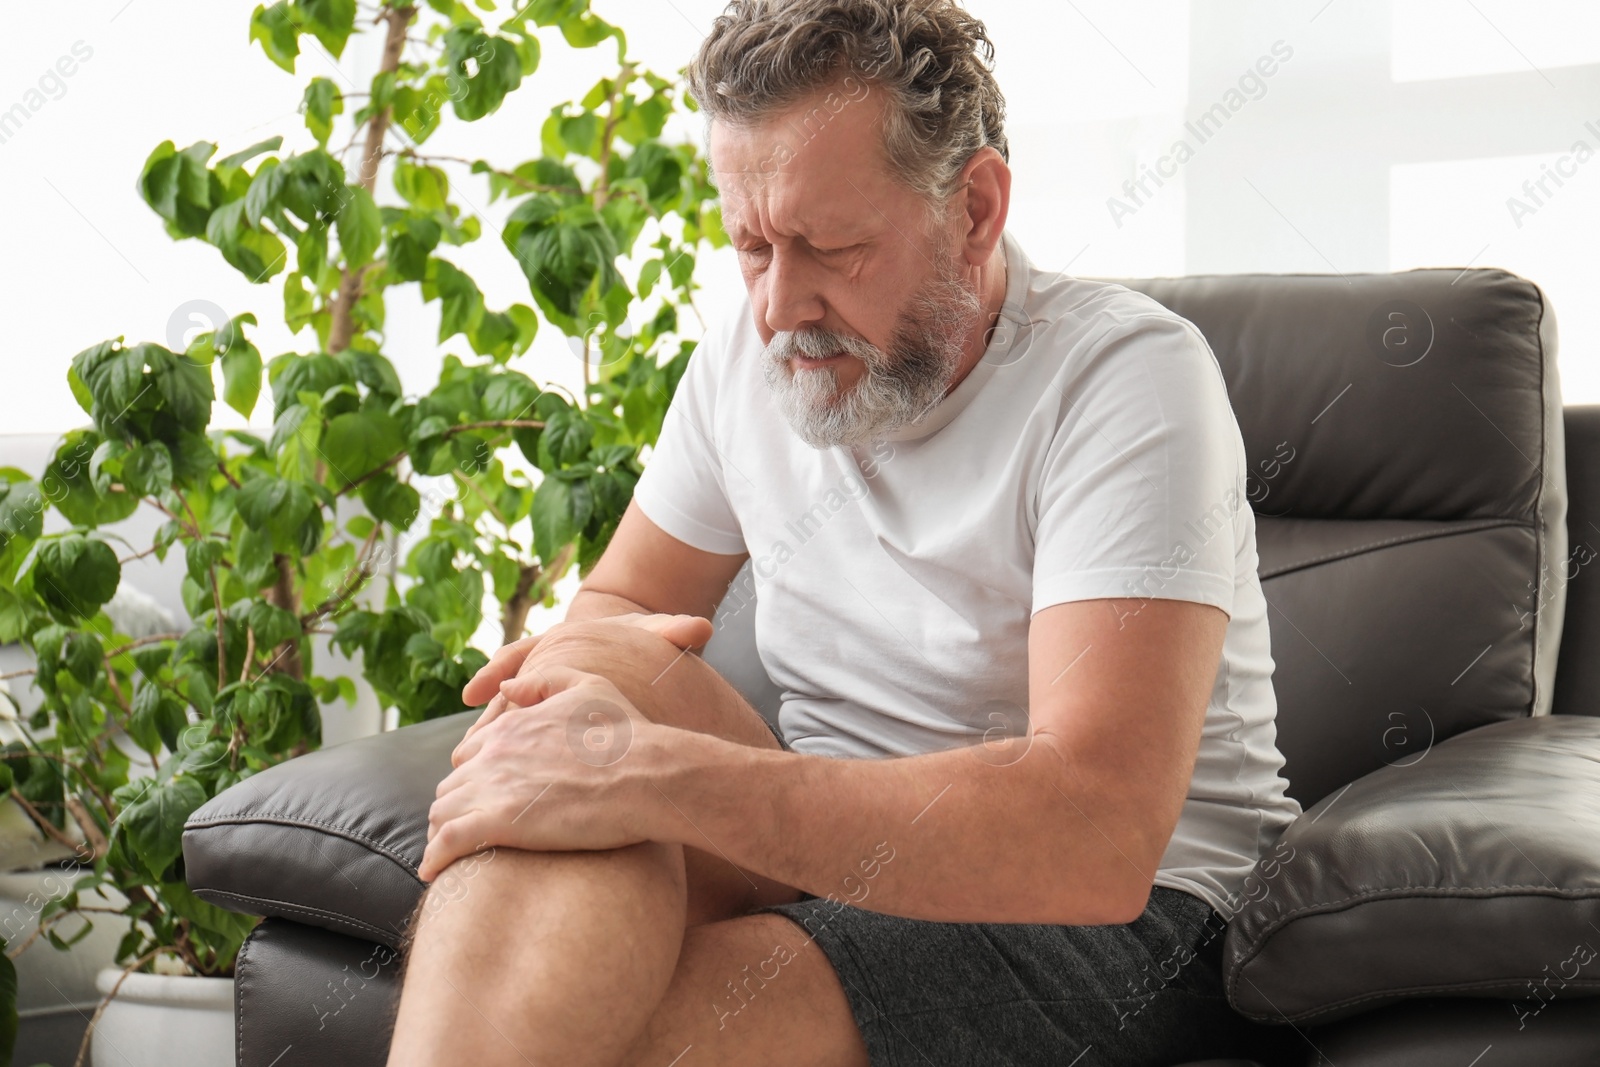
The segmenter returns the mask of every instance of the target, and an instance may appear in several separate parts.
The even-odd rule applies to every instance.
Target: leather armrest
[[[200,897],[226,909],[261,916],[280,917],[398,947],[424,888],[416,873],[426,842],[428,813],[438,783],[451,771],[450,754],[479,713],[466,712],[312,752],[250,777],[196,810],[185,825],[183,847],[188,885]]]
[[[1321,800],[1291,825],[1255,875],[1261,893],[1234,916],[1227,935],[1224,968],[1229,1000],[1240,1013],[1265,1022],[1329,1021],[1400,999],[1433,995],[1524,999],[1530,1012],[1549,999],[1600,993],[1600,718],[1544,715],[1498,723],[1451,737],[1409,764],[1381,768]]]

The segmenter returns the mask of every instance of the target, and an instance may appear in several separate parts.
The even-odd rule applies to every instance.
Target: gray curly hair
[[[992,74],[993,46],[982,23],[953,0],[733,0],[717,19],[686,73],[690,91],[711,122],[751,123],[854,75],[887,92],[883,141],[891,170],[912,189],[935,204],[945,202],[961,170],[977,150],[989,145],[1009,160],[1002,95]]]

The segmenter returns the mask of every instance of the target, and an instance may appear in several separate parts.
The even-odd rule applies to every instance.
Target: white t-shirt
[[[711,331],[692,357],[634,497],[643,512],[667,534],[706,552],[752,556],[758,653],[783,698],[778,724],[795,751],[837,757],[897,757],[977,743],[998,726],[1024,732],[1028,702],[1028,632],[1032,613],[1062,602],[1109,597],[1173,598],[1215,605],[1231,616],[1188,797],[1154,883],[1197,894],[1230,918],[1251,867],[1300,811],[1279,772],[1268,621],[1258,578],[1254,515],[1245,497],[1246,456],[1219,366],[1199,330],[1150,298],[1114,284],[1039,272],[1008,233],[1004,241],[1008,280],[1004,307],[983,360],[920,422],[870,446],[815,450],[796,437],[770,394],[761,369],[763,349],[749,306]],[[735,585],[723,610],[742,607],[752,593]]]

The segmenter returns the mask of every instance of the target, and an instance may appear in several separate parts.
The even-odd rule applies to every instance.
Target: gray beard
[[[946,394],[962,361],[964,343],[983,314],[981,300],[947,260],[938,274],[915,294],[898,324],[888,352],[864,340],[821,329],[777,333],[765,349],[763,364],[767,383],[795,434],[816,449],[867,443],[912,424],[933,409]],[[862,377],[841,395],[836,367],[797,371],[790,361],[794,355],[822,358],[843,352],[863,363]]]

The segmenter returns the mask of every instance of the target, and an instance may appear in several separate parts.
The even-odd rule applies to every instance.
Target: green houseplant
[[[0,638],[32,648],[41,709],[11,724],[21,737],[0,751],[0,784],[49,835],[77,850],[69,886],[39,907],[41,936],[63,949],[84,933],[108,887],[128,902],[111,908],[132,923],[117,956],[129,973],[170,956],[193,975],[226,976],[253,921],[197,900],[184,884],[180,828],[195,807],[251,774],[320,743],[320,704],[353,697],[351,680],[319,672],[310,639],[319,633],[360,662],[361,673],[403,724],[460,710],[459,689],[485,658],[469,644],[488,610],[506,640],[521,635],[528,613],[573,566],[591,566],[618,522],[694,343],[679,334],[679,313],[691,308],[697,252],[725,242],[704,162],[693,146],[662,141],[666,119],[689,103],[670,82],[628,61],[623,31],[588,11],[588,0],[537,0],[501,13],[493,1],[357,4],[357,0],[285,0],[255,9],[248,32],[270,60],[292,74],[302,48],[340,55],[356,33],[382,36],[381,68],[361,94],[317,76],[306,81],[302,111],[315,146],[290,154],[277,136],[219,158],[214,144],[158,145],[138,176],[138,191],[176,239],[205,241],[254,282],[281,286],[286,322],[306,348],[266,360],[251,341],[252,313],[234,316],[180,351],[111,339],[74,356],[67,380],[93,425],[66,434],[42,478],[0,469]],[[615,43],[617,71],[545,120],[534,159],[506,163],[431,156],[424,145],[443,121],[486,119],[530,76],[557,35],[573,48]],[[180,556],[188,627],[136,639],[117,630],[104,610],[130,558]],[[383,350],[386,296],[411,284],[440,309],[441,372],[430,393],[407,396]],[[531,302],[493,310],[449,250],[481,238],[487,225],[527,277]],[[516,366],[543,324],[561,331],[585,361],[580,395],[543,387]],[[153,544],[128,545],[107,528],[144,502],[166,515]],[[513,204],[503,227],[460,207],[451,188],[466,180]],[[0,961],[0,1067],[15,1035],[15,980],[9,959]],[[270,434],[210,429],[218,400],[248,416],[270,405]],[[69,528],[46,535],[43,516],[53,508]],[[343,148],[329,148],[340,125],[351,128]]]

